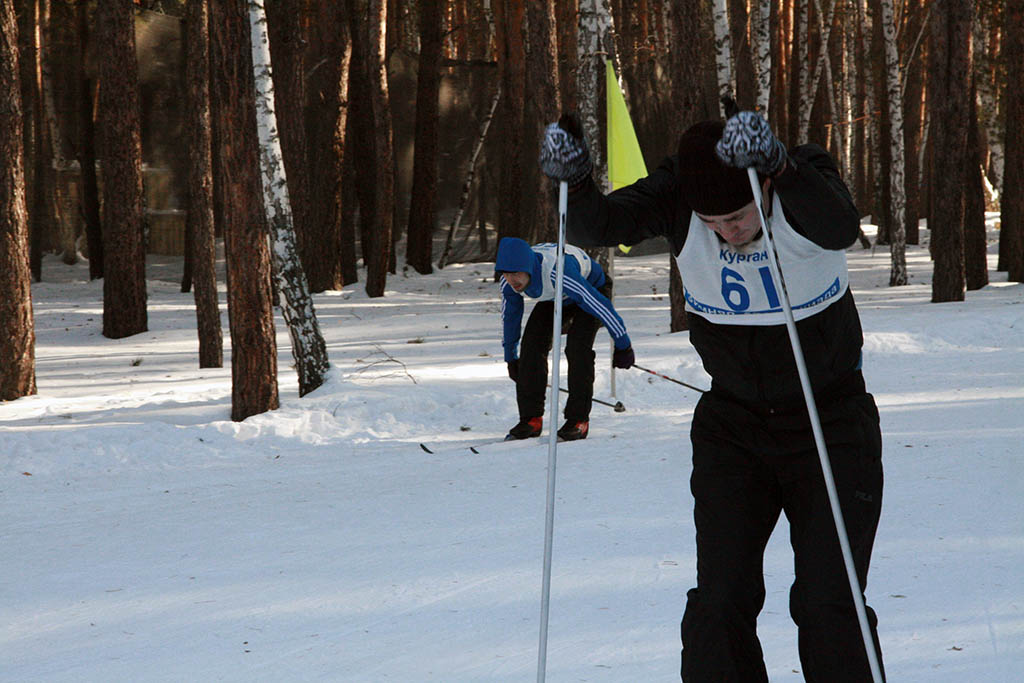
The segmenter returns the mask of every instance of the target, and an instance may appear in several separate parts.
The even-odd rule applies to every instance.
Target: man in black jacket
[[[790,592],[790,614],[798,627],[800,656],[806,681],[867,681],[871,676],[797,370],[746,170],[755,167],[763,184],[765,206],[817,404],[860,585],[864,587],[881,506],[882,478],[879,414],[861,373],[862,330],[849,284],[844,251],[859,234],[859,215],[831,157],[817,145],[803,145],[788,152],[759,115],[742,111],[727,122],[707,121],[693,126],[681,137],[678,152],[638,182],[603,196],[591,178],[591,162],[577,122],[569,116],[546,129],[540,164],[549,177],[570,182],[567,239],[578,246],[634,244],[658,234],[668,239],[682,275],[691,340],[712,380],[711,389],[700,398],[692,422],[694,520],[697,534],[697,586],[690,590],[681,626],[683,681],[768,681],[755,623],[764,601],[763,552],[782,510],[790,522],[796,577]],[[868,607],[868,618],[879,658],[875,613]]]

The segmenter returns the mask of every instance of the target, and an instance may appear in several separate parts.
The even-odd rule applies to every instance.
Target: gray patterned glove
[[[578,185],[591,175],[592,163],[587,146],[577,122],[570,115],[563,115],[559,122],[550,124],[546,127],[538,161],[544,174],[555,180],[567,182],[570,187]]]
[[[774,176],[784,168],[787,156],[786,148],[774,135],[765,119],[753,111],[741,111],[727,121],[720,140],[716,146],[717,156],[727,165],[740,168],[754,167],[761,175]]]

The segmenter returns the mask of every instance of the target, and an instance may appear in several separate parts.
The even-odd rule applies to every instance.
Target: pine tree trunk
[[[523,39],[524,8],[522,4],[513,0],[492,0],[495,22],[499,74],[503,95],[499,103],[497,124],[504,133],[500,142],[500,185],[503,189],[498,198],[498,237],[527,237],[528,229],[521,210],[525,186],[523,169],[527,158],[522,142],[525,138],[524,123],[525,85],[525,49]]]
[[[963,301],[965,296],[964,251],[964,207],[963,186],[964,170],[968,162],[966,153],[969,110],[969,62],[972,14],[970,0],[936,0],[931,15],[930,71],[928,101],[933,151],[931,169],[931,211],[929,217],[934,263],[932,302]]]
[[[346,2],[318,3],[311,28],[311,67],[307,77],[309,85],[307,150],[310,170],[309,244],[319,247],[301,252],[311,292],[341,289],[346,284],[357,282],[354,231],[348,234],[354,239],[350,248],[341,236],[342,215],[346,212],[354,213],[354,207],[345,204],[344,169],[351,156],[346,137],[349,115],[350,69],[353,45],[350,36]]]
[[[394,212],[394,183],[391,117],[385,53],[387,19],[386,0],[368,0],[368,23],[353,15],[353,40],[360,29],[364,35],[358,37],[366,47],[364,53],[368,94],[367,107],[373,131],[371,139],[373,164],[371,178],[366,178],[373,187],[373,222],[366,227],[373,235],[372,249],[368,249],[364,240],[363,253],[367,268],[366,292],[372,298],[383,296],[391,253]]]
[[[579,0],[559,0],[556,4],[556,14],[558,57],[557,62],[559,70],[559,84],[563,111],[578,112],[578,88],[577,75],[579,71],[579,31],[577,18],[579,14]]]
[[[692,125],[717,115],[719,108],[716,92],[705,87],[704,74],[713,68],[711,51],[703,49],[700,41],[684,39],[694,28],[711,25],[710,5],[705,2],[691,3],[673,3],[671,9],[672,34],[676,37],[673,53],[674,70],[672,88],[672,98],[678,105],[678,115],[681,125],[680,134]],[[670,245],[669,261],[670,281],[669,287],[670,309],[670,331],[675,332],[688,329],[682,280],[675,257],[683,245]],[[678,141],[678,136],[673,136],[672,142]],[[670,146],[669,152],[675,152]]]
[[[346,0],[350,38],[352,45],[349,73],[348,124],[346,155],[353,158],[352,174],[344,176],[344,184],[351,182],[359,211],[353,213],[353,222],[358,215],[358,224],[352,228],[358,235],[359,250],[365,267],[369,270],[369,262],[376,251],[378,238],[374,230],[376,207],[376,194],[371,170],[375,169],[377,162],[374,149],[374,124],[370,96],[369,69],[367,65],[368,48],[365,24],[360,18],[366,16],[369,8],[367,0]]]
[[[89,78],[86,69],[89,41],[88,3],[78,3],[75,8],[78,38],[78,62],[75,66],[76,73],[78,102],[77,110],[79,130],[78,158],[81,177],[81,210],[84,218],[89,265],[90,279],[103,278],[103,246],[98,183],[96,169],[95,97],[96,91],[95,82]]]
[[[0,175],[0,294],[0,401],[7,401],[36,393],[35,366],[35,336],[31,292],[31,276],[29,262],[29,241],[23,158],[23,117],[20,87],[18,33],[13,2],[0,2],[0,165],[4,170]]]
[[[987,241],[985,217],[985,202],[982,172],[982,153],[976,101],[976,89],[972,84],[969,105],[966,163],[964,170],[964,241],[965,283],[968,291],[978,290],[989,284],[987,261]]]
[[[419,6],[420,53],[418,62],[414,162],[407,237],[406,262],[422,275],[432,273],[433,236],[437,221],[439,97],[442,38],[442,21],[440,0],[421,0]]]
[[[299,383],[299,396],[303,396],[322,385],[329,365],[325,343],[320,330],[299,255],[292,213],[287,176],[275,110],[275,85],[273,80],[269,37],[263,0],[248,0],[256,98],[257,128],[259,137],[263,198],[272,245],[271,256],[277,291],[284,295],[281,305],[282,314],[288,326]]]
[[[214,228],[212,153],[209,72],[209,0],[193,0],[187,4],[185,19],[182,26],[185,56],[186,108],[186,129],[188,136],[188,238],[186,246],[189,250],[193,276],[199,347],[199,368],[223,367],[223,334],[221,326],[215,268],[216,252]]]
[[[103,187],[104,285],[103,335],[114,339],[130,336],[147,330],[145,259],[142,230],[143,220],[143,193],[141,167],[141,139],[138,91],[138,75],[135,51],[134,12],[132,0],[111,0],[99,4],[96,18],[99,34],[101,83],[99,109],[101,126]]]
[[[1006,133],[1003,188],[1001,203],[1001,241],[1005,239],[1005,252],[1001,247],[1009,282],[1024,282],[1024,125],[1006,125]],[[1024,90],[1017,86],[1024,81],[1024,33],[1021,29],[1024,24],[1024,0],[1006,0],[1004,22],[1004,44],[1003,53],[1008,87],[1006,91],[1006,121],[1024,122]]]
[[[555,32],[555,13],[554,0],[536,0],[527,3],[528,17],[526,89],[530,94],[524,108],[524,129],[526,136],[523,140],[526,149],[539,150],[544,128],[548,122],[557,120],[560,114],[558,71],[556,64],[557,46]],[[528,195],[533,197],[533,212],[528,205],[524,207],[527,217],[532,215],[531,224],[532,242],[556,242],[558,237],[557,212],[551,180],[541,173],[537,163],[527,164],[524,169],[529,189]]]
[[[218,36],[211,43],[211,72],[218,76],[211,80],[211,96],[220,150],[217,162],[225,204],[225,249],[227,261],[228,307],[230,324],[232,384],[232,420],[239,421],[278,407],[277,356],[271,297],[271,268],[265,211],[262,204],[253,71],[246,0],[211,0],[210,34]]]
[[[919,221],[921,214],[921,167],[918,154],[922,139],[922,123],[924,80],[924,61],[921,40],[923,31],[927,28],[924,23],[921,0],[908,0],[904,10],[907,20],[904,25],[902,50],[905,55],[903,102],[904,106],[905,194],[906,200],[905,207],[906,243],[914,245],[919,244]]]
[[[270,51],[274,66],[275,111],[288,186],[292,222],[299,255],[305,272],[307,263],[316,260],[315,252],[324,252],[322,240],[312,222],[310,186],[311,182],[308,164],[307,137],[304,116],[306,97],[306,43],[303,38],[302,13],[303,0],[266,0],[265,8],[268,18],[266,26],[270,36]]]
[[[900,79],[900,59],[896,37],[896,29],[893,8],[893,0],[881,0],[881,19],[884,37],[886,72],[887,100],[889,107],[889,125],[891,150],[890,159],[890,187],[892,206],[892,220],[890,234],[890,247],[891,265],[889,286],[899,286],[908,284],[908,279],[905,250],[906,246],[905,213],[903,103],[902,98],[902,85]]]
[[[735,98],[740,108],[744,110],[752,110],[757,106],[758,87],[754,61],[754,56],[749,36],[751,12],[748,13],[747,4],[748,0],[727,0],[729,15],[729,26],[731,37],[731,51]]]
[[[339,232],[341,277],[343,285],[358,283],[356,225],[356,212],[358,204],[356,189],[356,154],[349,152],[356,147],[352,140],[355,133],[355,125],[351,113],[346,118],[344,136],[346,153],[344,154],[341,173]]]

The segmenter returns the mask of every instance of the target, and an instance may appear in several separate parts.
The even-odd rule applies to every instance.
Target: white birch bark
[[[727,0],[713,0],[713,22],[715,38],[716,68],[716,73],[719,92],[719,100],[726,97],[733,97],[735,90],[733,83],[733,74],[731,50],[731,39]],[[719,101],[719,109],[724,114],[724,105]]]
[[[1003,128],[1003,117],[999,116],[999,101],[997,87],[992,77],[994,57],[990,41],[993,19],[990,11],[983,7],[975,12],[974,37],[974,47],[979,124],[985,129],[990,162],[985,169],[985,174],[994,191],[996,202],[1001,192],[1005,156],[1003,142],[1005,135]]]
[[[796,114],[799,126],[797,143],[802,144],[806,142],[806,130],[804,126],[805,111],[809,121],[811,107],[813,103],[809,94],[810,86],[809,41],[809,0],[798,0],[798,5],[796,11],[797,34],[796,39],[798,46],[798,76],[799,110]],[[791,111],[790,116],[794,116]]]
[[[817,64],[824,65],[825,79],[825,95],[831,123],[828,127],[830,131],[836,156],[842,159],[841,153],[844,134],[843,126],[839,125],[840,117],[838,113],[840,108],[837,102],[838,97],[835,91],[830,52],[828,48],[828,39],[830,35],[830,29],[824,26],[822,19],[823,14],[820,0],[814,0],[819,34],[825,36],[823,48]],[[815,77],[812,81],[811,92],[816,92],[816,85],[820,80],[820,71],[816,70]],[[830,9],[829,16],[830,28],[837,0]]]
[[[299,259],[287,188],[285,170],[276,121],[270,54],[264,0],[249,0],[248,4],[256,94],[256,105],[264,202],[270,233],[273,268],[279,293],[283,294],[281,302],[282,314],[288,326],[299,380],[300,396],[322,385],[329,364],[325,343],[320,331],[306,277]]]
[[[873,223],[881,227],[881,217],[875,214],[874,208],[881,205],[880,191],[882,170],[880,154],[870,152],[871,147],[878,144],[880,135],[878,118],[874,113],[877,106],[874,83],[874,70],[869,66],[864,70],[865,88],[867,103],[867,135],[866,146],[870,149],[866,152],[871,165],[873,185],[870,191],[879,196],[871,205]],[[858,21],[862,28],[862,43],[861,48],[866,56],[871,55],[871,38],[872,32],[870,23],[873,19],[867,10],[867,0],[858,0]]]
[[[828,48],[836,1],[829,3],[826,20],[822,21],[822,10],[819,0],[814,0],[817,11],[816,14],[821,42],[818,58],[815,63],[814,70],[807,88],[801,90],[801,105],[799,115],[799,129],[798,138],[802,143],[807,141],[813,104],[823,69],[827,65],[831,71]],[[801,8],[802,14],[801,21],[805,27],[807,24],[809,9],[805,0]],[[801,55],[803,59],[809,40],[809,30],[804,36],[801,47]],[[832,99],[831,90],[827,88],[826,97],[831,105]],[[803,65],[800,72],[803,76]]]
[[[890,286],[906,285],[908,281],[905,251],[906,245],[905,213],[904,156],[903,106],[899,56],[897,42],[893,0],[881,0],[886,69],[886,85],[889,103],[891,159],[890,177],[893,224],[890,228],[890,249],[891,259]]]
[[[607,181],[607,161],[604,155],[601,135],[603,108],[599,97],[605,76],[605,59],[611,56],[612,33],[613,21],[608,0],[580,0],[578,34],[578,58],[579,62],[577,86],[580,120],[586,139],[595,171],[595,180],[605,193],[610,190]]]
[[[842,166],[844,176],[849,179],[852,167],[852,155],[854,127],[852,111],[853,107],[852,93],[854,78],[852,65],[855,59],[856,45],[855,30],[849,26],[844,32],[844,52],[845,52],[839,89],[840,93],[840,114],[845,133],[842,151]],[[855,0],[846,0],[846,17],[856,17]]]
[[[768,120],[771,85],[771,31],[770,26],[771,0],[753,0],[752,4],[753,12],[750,36],[754,43],[753,48],[755,54],[754,65],[758,87],[756,102],[757,109],[767,121]]]

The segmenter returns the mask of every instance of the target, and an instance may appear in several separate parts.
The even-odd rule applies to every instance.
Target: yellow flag
[[[628,185],[639,179],[647,176],[647,171],[632,122],[629,115],[623,95],[618,83],[611,60],[606,60],[606,111],[607,121],[608,179],[612,190]],[[631,247],[620,245],[620,249],[627,253]]]

